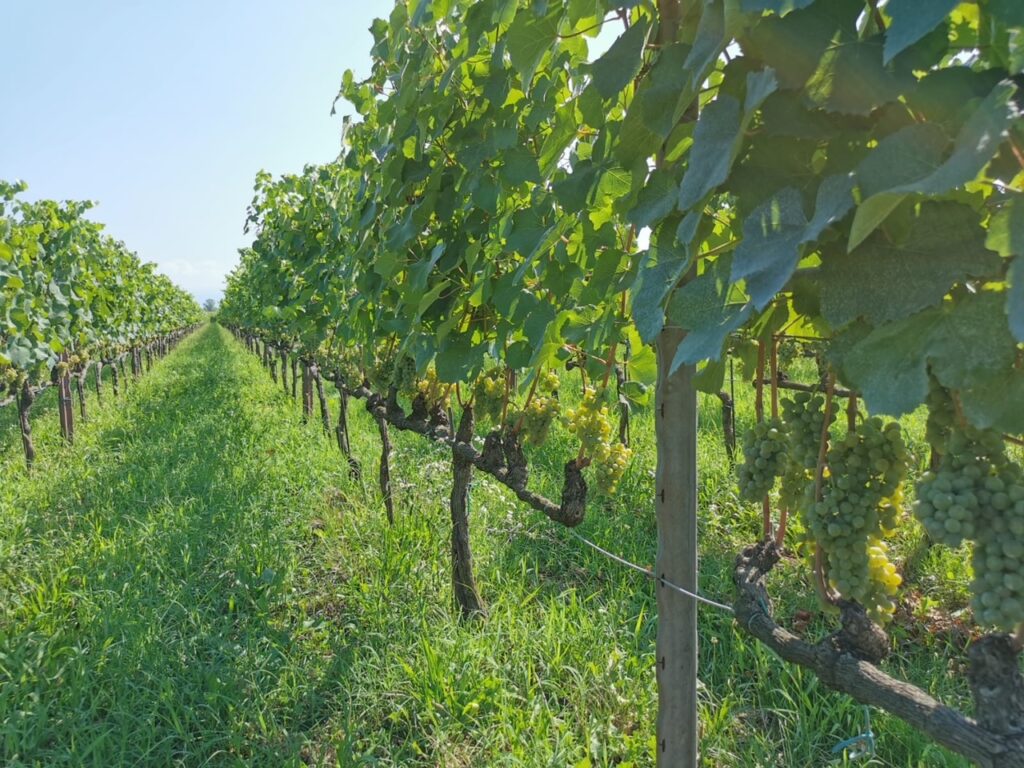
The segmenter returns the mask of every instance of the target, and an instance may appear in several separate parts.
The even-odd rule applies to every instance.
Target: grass
[[[642,577],[602,558],[479,475],[473,489],[471,526],[478,582],[490,612],[485,622],[460,623],[451,600],[447,558],[450,463],[445,451],[409,434],[394,435],[397,524],[390,529],[372,482],[356,482],[317,422],[303,426],[294,404],[226,331],[211,325],[188,339],[113,407],[95,407],[74,448],[61,448],[54,418],[42,403],[35,421],[41,462],[26,475],[14,438],[0,461],[0,751],[4,766],[233,765],[278,766],[653,766],[655,701],[653,654],[656,618],[652,587]],[[706,766],[815,766],[832,764],[832,745],[863,730],[862,707],[779,660],[735,629],[729,616],[701,608],[702,750]],[[730,602],[730,568],[736,549],[758,537],[759,511],[737,500],[721,440],[717,399],[702,402],[701,479],[702,590]],[[637,455],[615,499],[595,498],[580,533],[639,563],[653,560],[652,433],[642,415],[635,427]],[[915,636],[897,627],[891,668],[954,704],[964,705],[967,690],[948,668],[960,654],[941,633]],[[908,579],[930,606],[952,611],[965,605],[963,554],[924,548],[910,525],[897,554],[911,557]],[[877,766],[966,766],[895,720],[876,712]],[[795,559],[773,577],[778,613],[787,622],[801,609],[812,613],[809,635],[828,631]],[[535,455],[538,487],[552,490],[572,441],[560,429]],[[372,420],[353,402],[353,445],[368,478],[374,477],[379,444]],[[741,397],[740,424],[751,420],[749,398]]]

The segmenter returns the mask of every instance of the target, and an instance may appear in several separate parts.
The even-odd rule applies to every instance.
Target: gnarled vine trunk
[[[463,618],[470,618],[481,615],[486,611],[474,580],[469,533],[469,498],[473,464],[453,448],[452,453],[453,482],[450,503],[452,525],[451,546],[452,578],[454,599]],[[464,408],[455,439],[463,443],[471,443],[474,431],[474,416],[472,404]]]
[[[773,540],[767,539],[744,550],[737,559],[733,577],[739,593],[734,607],[738,627],[768,647],[784,660],[810,670],[828,687],[844,692],[863,704],[878,707],[901,719],[939,744],[966,757],[982,768],[1024,768],[1024,689],[1019,668],[1019,650],[1004,634],[984,638],[971,649],[968,677],[975,699],[976,719],[972,719],[934,699],[931,695],[911,684],[894,678],[841,645],[842,631],[814,645],[776,624],[771,612],[771,600],[763,581],[781,557],[781,550]]]
[[[19,424],[27,468],[32,469],[36,456],[29,417],[29,412],[35,397],[31,387],[27,380],[23,384],[18,395]]]
[[[382,445],[379,468],[379,485],[385,506],[386,513],[389,525],[394,525],[395,520],[391,481],[390,462],[391,447],[388,424],[383,416],[375,415]]]
[[[339,416],[336,428],[336,435],[338,444],[349,465],[350,475],[357,480],[361,480],[361,465],[352,453],[348,425],[348,394],[343,382],[340,377],[335,379],[335,385],[339,394]]]
[[[88,373],[88,365],[81,373],[75,376],[75,385],[79,403],[80,415],[83,422],[87,421],[87,407],[84,380]]]
[[[102,406],[103,399],[102,386],[102,382],[104,366],[104,362],[101,360],[96,362],[96,370],[94,384],[98,404]]]
[[[323,383],[323,379],[318,366],[314,364],[311,368],[311,373],[315,386],[319,404],[322,424],[326,435],[330,436],[331,432],[330,413]]]

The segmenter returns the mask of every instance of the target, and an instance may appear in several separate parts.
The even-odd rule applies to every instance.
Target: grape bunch
[[[584,455],[590,458],[595,470],[597,484],[603,491],[610,493],[614,492],[627,467],[632,455],[632,450],[618,442],[612,442],[613,427],[607,404],[602,403],[594,387],[586,387],[582,401],[578,408],[567,410],[563,420],[567,428],[581,441]]]
[[[386,392],[390,387],[394,377],[395,359],[393,353],[382,357],[375,358],[374,363],[367,372],[367,376],[371,386],[378,392]]]
[[[500,422],[505,403],[506,387],[504,370],[496,367],[489,370],[479,377],[474,386],[474,404],[476,416],[481,420],[496,423]]]
[[[757,423],[745,433],[743,444],[744,462],[737,467],[738,484],[741,498],[750,501],[759,501],[774,487],[776,479],[786,472],[789,459],[787,452],[788,445],[785,425],[778,418]]]
[[[551,394],[557,394],[560,387],[560,380],[556,372],[547,368],[538,373],[539,380],[538,385],[538,390]]]
[[[803,469],[813,470],[817,465],[824,419],[824,399],[823,395],[797,391],[791,399],[782,399],[780,403],[789,443],[789,450],[792,461]],[[835,412],[830,412],[829,417],[829,427],[835,420]]]
[[[997,511],[992,515],[990,527],[980,534],[975,545],[972,561],[974,576],[971,586],[972,596],[971,604],[978,622],[984,625],[990,625],[1006,631],[1013,631],[1024,622],[1024,574],[1021,569],[1021,561],[1024,556],[1024,481],[1019,470],[1010,475],[1009,495],[1018,499],[1006,509]]]
[[[521,418],[522,424],[519,433],[522,437],[524,444],[538,446],[544,443],[550,431],[552,425],[559,414],[559,402],[557,397],[551,396],[535,395],[526,406],[525,411],[516,414],[512,421],[518,424]]]
[[[7,389],[13,390],[15,386],[19,383],[19,377],[18,373],[14,368],[0,362],[0,391]]]
[[[779,488],[779,503],[784,509],[795,510],[801,509],[807,499],[808,489],[812,484],[817,466],[824,422],[824,396],[798,391],[792,398],[783,399],[780,404],[782,410],[788,444],[789,464],[782,476]],[[835,412],[829,412],[829,427],[835,420]]]
[[[438,379],[435,366],[430,365],[422,378],[417,383],[417,392],[422,395],[431,409],[438,407],[446,410],[450,404],[450,386],[442,382]]]
[[[952,422],[945,430],[942,458],[937,469],[923,474],[918,484],[914,512],[932,539],[949,546],[958,546],[966,540],[974,540],[972,595],[972,607],[979,623],[1010,631],[1024,621],[1024,578],[1020,566],[1024,551],[1024,471],[1007,456],[1001,435],[995,431],[961,427]]]
[[[1003,473],[1007,462],[1001,438],[996,432],[972,430],[950,432],[943,446],[942,458],[935,470],[923,473],[917,485],[917,499],[912,510],[933,540],[956,548],[966,539],[975,539],[980,531],[990,527],[992,514],[1009,508],[1011,503]]]
[[[607,453],[594,459],[596,485],[608,494],[614,493],[627,468],[632,455],[632,450],[619,442],[614,442],[607,445]]]
[[[415,361],[410,355],[404,355],[394,364],[394,369],[391,386],[395,387],[400,395],[411,397],[415,396],[418,390],[418,383],[416,365]]]
[[[883,539],[895,526],[901,511],[902,494],[899,487],[905,477],[910,458],[898,424],[873,417],[866,420],[842,440],[833,444],[827,455],[828,471],[823,479],[820,499],[804,506],[805,521],[815,541],[825,552],[830,583],[844,598],[860,602],[873,618],[880,619],[891,614],[895,607],[895,594],[902,580],[887,555]]]
[[[893,614],[897,605],[896,597],[902,580],[895,566],[889,559],[885,541],[875,536],[870,536],[856,544],[827,554],[828,573],[830,584],[844,597],[857,600],[874,620],[880,621]]]
[[[400,395],[412,397],[417,393],[417,378],[415,361],[411,356],[402,355],[399,359],[392,353],[377,359],[368,373],[368,377],[372,387],[380,392],[388,392],[393,386]]]
[[[339,357],[334,367],[343,382],[350,387],[356,387],[363,383],[363,375],[357,359],[354,355],[346,354]]]

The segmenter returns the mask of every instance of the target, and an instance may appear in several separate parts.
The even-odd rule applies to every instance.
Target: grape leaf
[[[1015,345],[1008,329],[1003,311],[1003,296],[992,292],[984,292],[979,294],[969,295],[945,310],[941,327],[927,341],[926,348],[932,371],[944,387],[958,390],[968,387],[1011,366],[1015,358]]]
[[[971,423],[981,428],[993,428],[1005,433],[1018,435],[1024,433],[1024,369],[1009,367],[997,375],[982,379],[960,392],[960,401],[964,414]]]
[[[669,303],[666,314],[670,321],[688,332],[677,349],[671,364],[670,374],[675,372],[681,365],[719,359],[727,336],[738,328],[750,317],[752,310],[750,303],[730,301],[731,287],[729,276],[731,265],[729,257],[721,257],[711,264],[706,271],[676,290]]]
[[[685,61],[690,49],[686,44],[676,43],[663,48],[659,53],[657,60],[645,80],[648,85],[637,95],[641,101],[643,120],[648,129],[662,138],[666,138],[678,122],[681,110],[690,100],[689,96],[693,93],[692,88],[688,88],[689,79],[685,68]]]
[[[1008,278],[1007,304],[1006,308],[1011,331],[1018,341],[1024,341],[1024,198],[1019,196],[1006,203],[998,213],[992,217],[985,245],[1004,257],[1015,256],[1010,266]]]
[[[662,169],[656,169],[650,176],[646,184],[639,194],[636,206],[627,213],[627,220],[638,228],[642,228],[651,226],[665,217],[675,209],[677,198],[677,182],[674,175],[670,171]]]
[[[541,179],[537,159],[525,148],[519,147],[504,152],[498,170],[499,178],[508,186],[515,186],[527,182],[539,183]]]
[[[844,41],[840,44],[830,47],[823,53],[818,67],[806,84],[807,93],[812,102],[831,112],[855,115],[867,115],[880,106],[897,98],[905,88],[899,78],[885,68],[882,62],[882,45],[878,40]]]
[[[707,0],[704,4],[692,46],[683,67],[690,76],[690,86],[696,90],[705,79],[708,71],[721,54],[727,43],[725,19],[725,5],[723,0]]]
[[[885,36],[884,55],[884,63],[888,64],[895,56],[923,37],[945,19],[958,4],[960,0],[890,0],[885,10],[892,19]]]
[[[642,259],[636,280],[633,287],[632,311],[634,322],[642,340],[646,343],[651,343],[664,326],[665,316],[663,307],[665,298],[684,274],[690,263],[690,258],[687,249],[678,246],[672,248],[652,247]]]
[[[790,11],[804,8],[814,2],[814,0],[741,0],[740,7],[746,13],[752,13],[767,11],[771,11],[780,15],[784,15]]]
[[[941,301],[954,284],[968,277],[989,275],[999,270],[999,259],[984,247],[983,234],[977,214],[968,206],[947,202],[928,202],[923,204],[901,243],[895,243],[877,232],[851,253],[837,249],[824,254],[817,278],[821,288],[821,304],[824,317],[836,329],[861,316],[876,325],[900,319]]]
[[[648,32],[648,25],[645,19],[632,25],[614,41],[607,51],[592,64],[593,84],[605,99],[613,98],[629,84],[640,70],[642,55]]]
[[[756,209],[743,223],[743,240],[735,249],[732,275],[732,281],[746,280],[746,287],[755,307],[761,309],[782,289],[789,280],[800,258],[800,246],[817,239],[827,226],[844,216],[853,205],[851,177],[844,173],[825,178],[818,191],[814,217],[808,222],[803,211],[801,194],[794,188],[782,189],[770,200]]]
[[[857,17],[863,12],[864,4],[859,0],[829,0],[811,3],[808,7],[793,11],[783,16],[764,16],[742,42],[744,50],[777,71],[780,87],[790,89],[801,88],[818,68],[819,62],[828,50],[841,42],[847,42],[855,33]]]
[[[743,239],[734,252],[732,282],[746,279],[746,289],[756,307],[764,307],[786,283],[794,270],[799,259],[799,247],[804,240],[808,222],[803,210],[801,196],[797,190],[787,187],[779,191],[771,198],[753,211],[743,222]]]
[[[886,138],[858,167],[857,176],[861,185],[864,213],[858,210],[848,246],[851,251],[883,221],[899,201],[899,196],[908,193],[941,194],[975,179],[991,159],[1007,135],[1017,112],[1012,100],[1016,87],[1008,80],[996,85],[963,126],[958,134],[951,154],[941,162],[944,142],[940,128],[926,124],[909,126]]]
[[[899,321],[878,327],[856,345],[843,357],[842,366],[852,385],[860,391],[870,412],[898,416],[911,412],[924,401],[929,389],[927,369],[926,342],[941,322],[941,312],[937,309],[930,309]]]
[[[519,73],[524,91],[528,90],[536,69],[544,55],[553,45],[557,39],[559,23],[564,12],[563,8],[557,7],[551,13],[542,17],[536,16],[530,8],[523,8],[516,15],[507,33],[507,46],[512,64]]]
[[[717,186],[726,180],[743,138],[743,134],[756,110],[777,87],[774,71],[768,69],[748,75],[746,97],[742,109],[738,100],[730,95],[721,95],[703,109],[695,129],[688,167],[679,191],[679,208],[687,210],[695,205]]]
[[[1003,23],[1009,27],[1019,27],[1024,26],[1024,5],[1018,0],[988,0],[987,7],[988,11]]]

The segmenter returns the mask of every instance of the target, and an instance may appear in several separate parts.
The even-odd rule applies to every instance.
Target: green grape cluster
[[[607,404],[602,403],[595,389],[588,386],[584,392],[584,397],[579,407],[575,409],[568,409],[563,420],[567,428],[581,441],[584,454],[590,458],[595,470],[597,484],[604,492],[613,493],[623,475],[632,456],[632,450],[618,442],[612,442],[613,426]]]
[[[430,408],[439,407],[446,410],[450,404],[450,386],[442,382],[438,379],[435,366],[430,365],[425,373],[424,377],[417,382],[416,388],[418,393],[423,396]]]
[[[992,513],[1005,510],[1011,505],[1006,483],[1001,475],[1006,467],[1006,458],[1000,437],[997,433],[971,430],[972,434],[959,430],[949,433],[943,448],[944,452],[938,467],[921,475],[917,485],[917,499],[912,510],[933,540],[956,548],[966,539],[975,539],[980,531],[991,526]]]
[[[823,395],[797,391],[792,398],[783,398],[780,403],[789,443],[789,453],[793,462],[803,469],[812,470],[817,466],[822,431],[824,424],[824,399]],[[835,420],[835,412],[830,412],[829,417],[829,427]]]
[[[551,394],[558,393],[560,386],[560,380],[556,372],[547,368],[538,373],[539,380],[538,385],[538,391],[545,392]]]
[[[479,377],[474,386],[473,398],[475,413],[478,419],[495,423],[499,423],[504,408],[506,391],[505,375],[503,370],[499,368],[492,368]]]
[[[368,371],[367,375],[371,386],[379,392],[383,391],[386,392],[390,387],[394,377],[395,359],[393,354],[375,359],[373,364]]]
[[[363,374],[361,369],[356,360],[349,357],[345,357],[340,360],[337,366],[337,369],[343,382],[351,387],[360,386],[363,382]]]
[[[417,377],[415,360],[407,354],[398,359],[394,354],[390,354],[376,360],[368,373],[368,377],[372,387],[380,392],[386,392],[394,387],[400,395],[411,397],[415,396],[417,389]]]
[[[618,441],[606,445],[606,450],[602,455],[594,458],[595,478],[597,486],[606,493],[610,494],[615,492],[621,479],[625,472],[632,457],[632,450]]]
[[[520,433],[525,444],[538,446],[544,443],[556,418],[558,417],[560,408],[558,398],[553,396],[535,395],[526,408],[524,412],[517,414],[514,420],[518,423],[521,417],[522,421]]]
[[[968,539],[975,543],[972,561],[974,576],[971,586],[973,608],[977,622],[1010,631],[1024,621],[1024,578],[1020,566],[1024,551],[1024,471],[1007,456],[1001,435],[993,430],[980,430],[970,427],[958,427],[954,424],[948,427],[941,462],[935,470],[922,474],[918,484],[914,513],[934,540],[949,546],[958,546]]]
[[[829,449],[827,456],[828,471],[823,479],[821,499],[804,505],[805,521],[814,539],[825,551],[830,583],[842,597],[860,602],[874,619],[883,619],[895,610],[895,596],[902,579],[889,561],[883,539],[896,525],[901,511],[902,497],[900,486],[906,475],[910,456],[905,445],[899,425],[894,422],[884,424],[881,419],[873,416]]]
[[[757,423],[745,433],[743,443],[744,462],[737,467],[737,474],[741,498],[751,501],[759,501],[774,487],[776,479],[784,475],[788,466],[788,444],[785,425],[778,419]]]
[[[972,597],[971,604],[978,622],[1011,632],[1024,622],[1024,575],[1020,566],[1024,551],[1024,485],[1019,472],[1014,473],[1011,488],[1018,499],[1012,506],[993,515],[990,528],[982,533],[976,542],[972,559],[974,578],[971,585]]]
[[[418,390],[418,380],[415,360],[410,356],[404,355],[395,363],[391,385],[395,387],[400,395],[411,397],[415,396]]]

